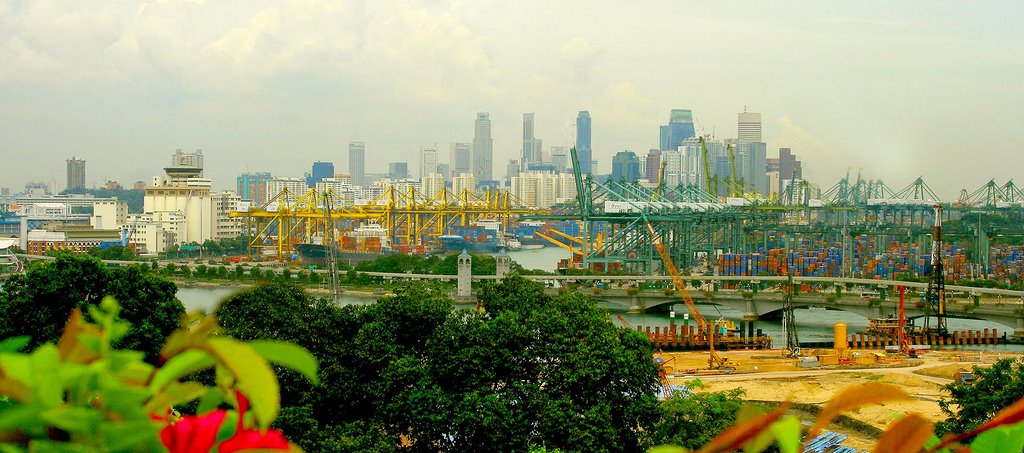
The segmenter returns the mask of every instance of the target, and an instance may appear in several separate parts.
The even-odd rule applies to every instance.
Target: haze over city
[[[126,185],[161,174],[175,148],[204,149],[206,173],[217,189],[233,188],[237,173],[265,170],[281,176],[301,176],[314,160],[332,161],[345,172],[349,141],[366,142],[368,172],[385,172],[389,161],[405,161],[418,169],[421,148],[436,145],[444,157],[450,143],[472,141],[475,113],[488,111],[493,125],[495,178],[504,177],[504,163],[521,155],[523,112],[536,112],[535,134],[547,147],[571,145],[576,112],[587,109],[593,117],[593,150],[600,174],[610,172],[612,154],[625,149],[641,154],[658,146],[658,130],[673,108],[692,109],[699,132],[735,138],[737,112],[761,112],[769,157],[788,146],[805,163],[805,178],[826,188],[850,171],[901,187],[920,175],[946,199],[995,179],[1001,182],[1021,175],[1024,107],[1024,3],[1005,1],[972,5],[950,2],[862,2],[842,5],[801,2],[659,3],[636,8],[609,2],[327,2],[97,2],[16,1],[0,3],[0,130],[4,163],[0,185],[18,190],[27,180],[63,180],[66,159],[76,155],[88,161],[88,186],[114,179]]]

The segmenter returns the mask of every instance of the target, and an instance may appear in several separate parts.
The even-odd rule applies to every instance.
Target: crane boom
[[[706,147],[704,138],[700,137],[699,139],[701,147],[702,159],[703,157],[704,174],[706,185],[706,190],[714,196],[718,197],[717,191],[717,187],[712,188],[712,176],[711,176],[708,158],[708,151]]]
[[[709,337],[713,336],[714,332],[709,332],[707,320],[700,312],[685,287],[685,283],[674,264],[659,236],[655,231],[651,223],[648,220],[645,224],[652,238],[652,241],[662,261],[664,266],[671,276],[677,291],[686,305],[691,317],[698,324],[698,333],[706,333]]]

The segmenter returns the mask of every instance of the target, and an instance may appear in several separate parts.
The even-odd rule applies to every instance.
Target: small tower
[[[504,279],[511,271],[511,260],[510,256],[506,253],[503,247],[495,256],[496,266],[496,275],[499,280]]]
[[[458,257],[457,266],[457,289],[456,296],[457,300],[467,300],[471,298],[472,294],[472,257],[464,250]]]

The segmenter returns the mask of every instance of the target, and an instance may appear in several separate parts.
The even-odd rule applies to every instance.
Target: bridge
[[[747,294],[736,291],[700,291],[692,288],[719,283],[787,283],[790,277],[776,276],[727,276],[702,275],[681,277],[690,284],[694,301],[731,307],[744,314],[744,320],[755,320],[763,316],[770,317],[778,315],[784,307],[783,293],[770,290]],[[1024,336],[1024,291],[995,288],[981,288],[946,284],[947,291],[958,292],[978,298],[978,302],[958,303],[954,301],[947,304],[947,314],[951,317],[993,321],[1013,329],[1016,336]],[[846,311],[871,319],[895,312],[897,302],[890,300],[866,300],[858,295],[812,292],[795,294],[793,301],[795,307],[824,307]],[[630,310],[640,312],[662,305],[682,303],[676,292],[666,293],[665,289],[603,288],[594,293],[596,299],[621,305]],[[524,275],[524,279],[544,283],[549,294],[557,294],[560,288],[569,284],[582,284],[588,287],[597,282],[626,284],[630,285],[653,282],[671,283],[671,276],[590,274],[586,275]],[[794,284],[814,284],[828,286],[840,286],[853,285],[886,289],[901,286],[922,290],[927,288],[927,283],[872,279],[800,276],[791,278]],[[376,272],[363,272],[367,275],[397,281],[435,280],[456,282],[458,275],[452,275]],[[911,318],[927,316],[925,310],[910,301],[906,306],[906,311]],[[139,261],[124,261],[106,260],[107,265],[122,266],[145,264]],[[53,260],[51,256],[31,255],[17,255],[23,260]],[[473,275],[472,282],[496,280],[498,275]],[[193,269],[202,264],[196,263],[173,263],[177,265]],[[283,271],[284,267],[263,267],[264,270]],[[313,271],[325,275],[327,271],[318,269]]]

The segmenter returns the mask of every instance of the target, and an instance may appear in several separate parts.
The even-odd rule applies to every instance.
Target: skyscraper
[[[581,167],[580,170],[581,174],[592,174],[592,156],[591,129],[591,117],[589,111],[579,111],[576,122],[576,147],[579,163]]]
[[[349,171],[353,185],[361,186],[366,184],[365,177],[365,146],[364,142],[358,141],[349,143]]]
[[[568,161],[569,148],[564,146],[551,146],[551,156],[552,164],[558,172],[563,172],[567,170],[569,159]]]
[[[406,179],[409,177],[408,168],[408,162],[393,162],[389,164],[389,173],[388,177],[393,180]]]
[[[531,168],[540,164],[543,162],[542,147],[542,141],[534,137],[534,113],[523,113],[523,138],[521,166],[524,171],[528,168]]]
[[[650,149],[645,159],[643,173],[648,180],[653,183],[658,183],[660,171],[662,152],[657,149]]]
[[[306,177],[307,186],[310,188],[314,188],[316,184],[325,178],[331,178],[334,174],[334,166],[333,162],[327,162],[317,161],[312,164],[311,172]]]
[[[519,176],[521,168],[519,160],[511,159],[508,163],[506,169],[506,180],[510,180],[511,178]]]
[[[472,143],[451,143],[450,159],[451,173],[452,177],[456,176],[462,173],[468,173],[472,172]]]
[[[802,179],[802,172],[801,163],[792,152],[790,148],[779,148],[779,186],[778,191],[781,193],[786,186],[794,179]]]
[[[672,109],[670,115],[670,119],[668,124],[660,127],[660,148],[662,151],[678,149],[683,140],[687,138],[695,136],[695,131],[692,112],[686,109]]]
[[[67,189],[81,189],[85,188],[85,167],[86,161],[78,158],[76,156],[66,161],[67,165]]]
[[[762,131],[761,114],[752,112],[744,112],[738,114],[738,132],[737,139],[741,141],[752,142],[762,142]]]
[[[438,159],[436,147],[428,147],[423,150],[421,154],[421,161],[420,178],[422,179],[427,176],[438,172]]]
[[[640,170],[639,157],[633,152],[628,150],[624,150],[617,153],[612,160],[612,170],[611,179],[617,181],[634,181],[640,178]]]
[[[475,123],[475,132],[473,142],[473,173],[478,183],[482,183],[493,180],[492,173],[493,151],[493,141],[491,137],[491,122],[489,118],[489,114],[485,112],[478,112]]]

